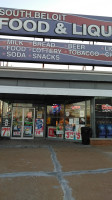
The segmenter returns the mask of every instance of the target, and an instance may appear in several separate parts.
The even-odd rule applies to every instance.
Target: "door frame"
[[[28,107],[24,106],[26,107],[18,106],[13,106],[12,109],[12,115],[11,130],[11,139],[34,139],[35,135],[35,129],[34,131],[35,127],[35,108],[33,107]],[[12,134],[13,128],[12,130],[13,124],[13,108],[21,108],[22,110],[22,133],[20,137],[13,136],[13,132]],[[25,137],[24,134],[24,110],[27,108],[34,110],[33,121],[33,135],[30,137]]]

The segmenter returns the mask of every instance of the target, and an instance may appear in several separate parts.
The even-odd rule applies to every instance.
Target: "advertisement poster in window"
[[[44,119],[36,119],[35,122],[35,136],[39,137],[43,137],[44,129]]]
[[[48,128],[48,137],[56,138],[56,127],[50,126]]]
[[[11,127],[10,129],[11,124],[11,120],[8,118],[2,118],[2,126],[1,133],[1,137],[10,137]]]
[[[21,132],[19,131],[13,131],[13,136],[21,136]]]
[[[71,131],[65,131],[65,139],[69,139],[73,140],[74,138],[75,132]]]
[[[79,118],[79,124],[85,124],[85,119],[86,118],[83,117]]]
[[[42,111],[37,111],[37,118],[41,119],[42,117]]]
[[[22,127],[18,125],[14,125],[13,128],[13,136],[21,136],[22,128]]]
[[[84,117],[84,111],[82,110],[80,110],[80,117]]]
[[[81,127],[84,127],[86,125],[82,125],[78,124],[80,125],[76,125],[75,138],[73,139],[78,140],[82,140],[81,133]]]
[[[63,123],[58,123],[58,121],[56,121],[56,134],[59,135],[64,134],[64,130]]]
[[[74,139],[75,132],[75,128],[71,125],[73,124],[67,124],[65,127],[65,139]]]
[[[31,135],[32,133],[32,126],[25,126],[24,129],[24,134],[27,135]]]
[[[74,118],[74,124],[79,124],[79,118]]]
[[[2,127],[1,134],[2,137],[10,137],[10,127]]]

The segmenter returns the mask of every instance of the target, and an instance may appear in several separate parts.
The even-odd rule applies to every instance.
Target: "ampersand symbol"
[[[57,34],[67,34],[66,29],[67,28],[65,28],[63,23],[58,23],[56,28],[55,31]]]

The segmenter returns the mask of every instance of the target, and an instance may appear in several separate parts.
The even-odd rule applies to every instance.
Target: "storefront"
[[[95,126],[92,128],[95,130],[91,137],[98,138],[112,138],[112,97],[96,97],[91,100],[80,101],[76,103],[52,104],[46,104],[42,105],[29,103],[8,103],[0,100],[0,115],[1,133],[1,137],[13,139],[27,139],[44,138],[64,140],[81,141],[81,127],[91,127],[95,122]],[[96,102],[95,103],[94,112],[95,110],[95,119],[91,113],[92,101]]]
[[[1,136],[2,138],[19,139],[36,139],[40,138],[47,139],[71,141],[81,142],[81,127],[90,127],[92,130],[92,138],[112,138],[111,130],[112,128],[112,97],[111,92],[112,88],[111,79],[111,75],[106,73],[100,74],[96,72],[90,73],[92,72],[64,72],[66,71],[61,72],[56,70],[55,73],[50,71],[44,70],[32,71],[17,69],[19,70],[7,69],[0,69],[0,116]]]
[[[112,67],[112,46],[106,46],[104,42],[112,42],[112,33],[111,28],[107,23],[112,20],[111,18],[92,16],[84,16],[71,14],[65,14],[36,11],[32,11],[2,8],[0,14],[0,26],[1,24],[0,34],[7,37],[0,38],[0,61],[23,63],[22,67],[11,66],[0,67],[0,115],[1,137],[13,139],[26,139],[45,138],[62,140],[81,141],[81,127],[90,127],[92,131],[92,138],[112,138],[112,133],[112,75],[109,71],[105,73],[94,71],[95,66],[101,67],[103,66]],[[74,71],[74,65],[83,66],[81,67],[92,66],[91,71],[81,70]],[[32,65],[36,63],[42,64],[42,68],[33,68]],[[29,40],[17,39],[16,36],[31,37]],[[68,66],[65,70],[56,68],[57,65]],[[31,63],[31,69],[24,67],[24,63]],[[55,65],[55,67],[45,69],[43,65]],[[55,42],[56,39],[68,40],[65,42]],[[103,45],[94,44],[94,41],[103,42]],[[88,44],[83,41],[92,41],[93,45]],[[81,40],[81,43],[74,43],[75,40]],[[9,38],[9,36],[14,36],[15,39]],[[6,17],[10,15],[10,19]],[[68,42],[69,39],[73,42]],[[108,34],[106,31],[108,27]]]
[[[34,139],[39,137],[53,139],[70,140],[81,141],[81,127],[88,126],[90,127],[91,120],[90,113],[90,100],[86,100],[88,101],[82,101],[77,103],[63,104],[41,105],[30,104],[22,103],[8,103],[1,101],[1,137],[3,137],[13,139]]]

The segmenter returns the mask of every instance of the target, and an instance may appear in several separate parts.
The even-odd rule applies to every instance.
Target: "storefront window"
[[[106,97],[100,97],[95,99],[95,108],[96,124],[96,137],[101,138],[112,138],[112,98]]]
[[[59,117],[64,116],[64,105],[60,104],[54,104],[50,106],[47,106],[47,115],[51,117]]]
[[[81,140],[81,127],[85,126],[85,102],[78,102],[80,103],[75,103],[66,105],[65,108],[65,139],[80,140]]]
[[[4,102],[0,101],[0,125],[1,127],[2,117],[2,107],[3,103]]]
[[[78,102],[80,103],[66,104],[65,107],[65,111],[64,109],[64,105],[56,104],[51,105],[53,106],[48,106],[47,109],[47,136],[51,138],[63,138],[71,140],[81,140],[81,127],[84,127],[85,125],[85,102]],[[89,116],[90,117],[90,111],[89,109],[88,114]],[[90,122],[90,118],[89,119],[89,123]],[[88,105],[89,107],[89,104]]]
[[[43,137],[44,135],[44,107],[40,106],[36,106],[35,111],[35,137]]]
[[[86,125],[90,126],[90,101],[86,101],[81,102],[68,104],[56,104],[48,105],[47,108],[47,116],[46,114],[46,110],[44,104],[43,106],[35,104],[15,103],[11,104],[5,103],[7,102],[2,102],[3,104],[1,108],[3,108],[2,117],[2,129],[3,137],[6,132],[6,136],[23,138],[31,137],[29,138],[37,137],[41,137],[56,138],[61,139],[72,140],[81,141],[81,127],[83,127]],[[8,118],[8,123],[7,121]]]
[[[91,113],[90,108],[90,100],[88,101],[86,101],[86,124],[89,128],[91,125],[91,118],[90,117]]]
[[[54,104],[50,106],[47,106],[47,124],[46,122],[47,126],[47,136],[50,138],[63,138],[64,134],[64,105],[60,104]]]
[[[6,102],[2,102],[2,109],[3,107],[2,114],[2,118],[1,122],[2,120],[1,127],[1,136],[4,137],[10,137],[11,131],[11,125],[12,111],[12,105]]]

